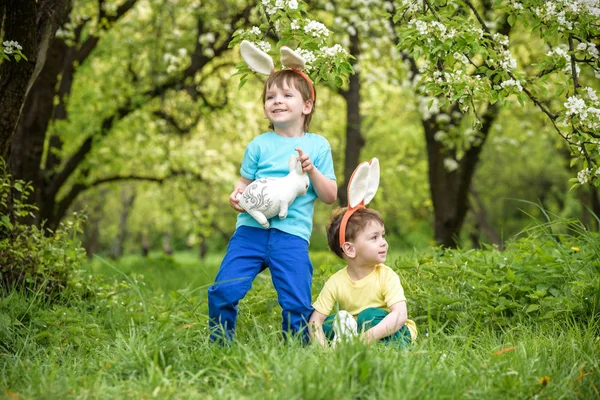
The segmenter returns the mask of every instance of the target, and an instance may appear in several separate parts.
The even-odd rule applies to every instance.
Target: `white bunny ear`
[[[364,204],[366,205],[372,200],[375,195],[377,191],[380,179],[380,169],[379,162],[377,158],[372,158],[369,163],[370,168],[369,169],[369,174],[368,178],[366,182],[366,191],[364,199]]]
[[[242,40],[240,47],[240,52],[243,58],[251,69],[256,72],[262,74],[266,75],[270,75],[274,70],[274,66],[272,58],[267,54],[258,48],[252,43],[246,40]]]
[[[347,195],[348,193],[348,205],[350,208],[354,208],[362,202],[366,194],[366,180],[368,179],[369,169],[368,163],[362,162],[357,166],[352,175],[348,184]]]
[[[305,66],[305,61],[303,57],[288,47],[282,46],[280,50],[280,54],[281,64],[286,68],[290,68],[295,69],[300,71],[304,70]]]
[[[359,164],[353,173],[348,184],[348,204],[350,208],[354,208],[362,203],[366,205],[372,200],[376,193],[379,185],[380,173],[379,163],[377,158],[372,158],[369,163],[365,162]]]
[[[288,167],[290,170],[290,172],[294,171],[298,172],[299,171],[301,175],[302,173],[302,163],[301,165],[299,160],[298,162],[298,156],[294,154],[292,154],[288,160]]]

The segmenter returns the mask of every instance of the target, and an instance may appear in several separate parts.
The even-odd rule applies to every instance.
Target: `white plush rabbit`
[[[358,336],[358,328],[357,323],[350,313],[344,310],[340,310],[334,318],[333,325],[334,337],[331,344],[334,348],[338,343],[345,341],[349,341]]]
[[[270,225],[268,219],[278,215],[280,219],[286,218],[289,206],[295,199],[298,196],[304,195],[307,191],[309,186],[309,179],[307,174],[303,172],[301,164],[297,159],[296,154],[289,157],[288,165],[291,172],[286,176],[281,178],[264,178],[258,179],[249,184],[242,193],[238,194],[239,201],[239,205],[245,210],[261,225],[265,228],[269,228]]]

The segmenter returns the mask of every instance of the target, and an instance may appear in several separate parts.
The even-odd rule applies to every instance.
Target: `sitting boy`
[[[384,220],[376,210],[361,208],[352,213],[345,227],[345,238],[340,239],[340,229],[346,208],[335,210],[327,227],[328,245],[335,254],[346,262],[347,266],[331,276],[327,281],[313,306],[314,310],[309,321],[309,333],[312,340],[318,341],[323,347],[327,347],[327,340],[339,341],[342,331],[354,331],[365,343],[380,342],[393,342],[405,347],[417,337],[416,323],[407,319],[406,300],[399,276],[385,264],[388,247],[385,237]],[[337,302],[340,312],[330,315]]]

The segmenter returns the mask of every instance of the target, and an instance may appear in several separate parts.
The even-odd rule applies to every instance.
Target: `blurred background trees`
[[[598,29],[581,17],[578,25],[561,28],[546,8],[535,17],[536,2],[510,2],[512,6],[484,1],[471,2],[349,1],[282,2],[227,0],[211,3],[194,0],[75,0],[68,2],[5,2],[0,6],[1,42],[18,41],[27,60],[4,57],[0,66],[1,149],[12,177],[32,183],[34,211],[22,221],[53,231],[76,210],[88,215],[81,234],[88,254],[100,252],[117,258],[125,252],[171,251],[194,247],[200,256],[223,249],[234,229],[235,214],[227,202],[247,142],[267,128],[261,104],[262,77],[248,74],[241,89],[235,72],[240,63],[239,50],[229,42],[256,28],[261,32],[255,39],[270,43],[273,54],[283,42],[295,48],[309,33],[282,25],[286,15],[300,15],[323,22],[328,28],[327,45],[341,44],[354,58],[350,60],[355,71],[336,85],[326,80],[317,83],[318,102],[311,130],[325,136],[331,142],[340,191],[340,204],[345,204],[345,184],[357,163],[378,156],[382,167],[380,191],[371,205],[382,212],[394,246],[418,247],[433,244],[470,247],[489,243],[501,246],[544,210],[561,216],[577,218],[596,231],[600,209],[594,161],[599,154],[593,120],[598,68]],[[317,204],[312,246],[324,248],[324,229],[331,207]],[[579,175],[581,185],[570,190],[569,178]],[[575,97],[586,106],[568,108]]]

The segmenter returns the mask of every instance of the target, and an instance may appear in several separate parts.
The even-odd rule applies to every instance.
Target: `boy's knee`
[[[378,308],[367,308],[359,313],[357,316],[357,320],[359,328],[366,330],[376,325],[387,316],[388,312],[382,309]]]

